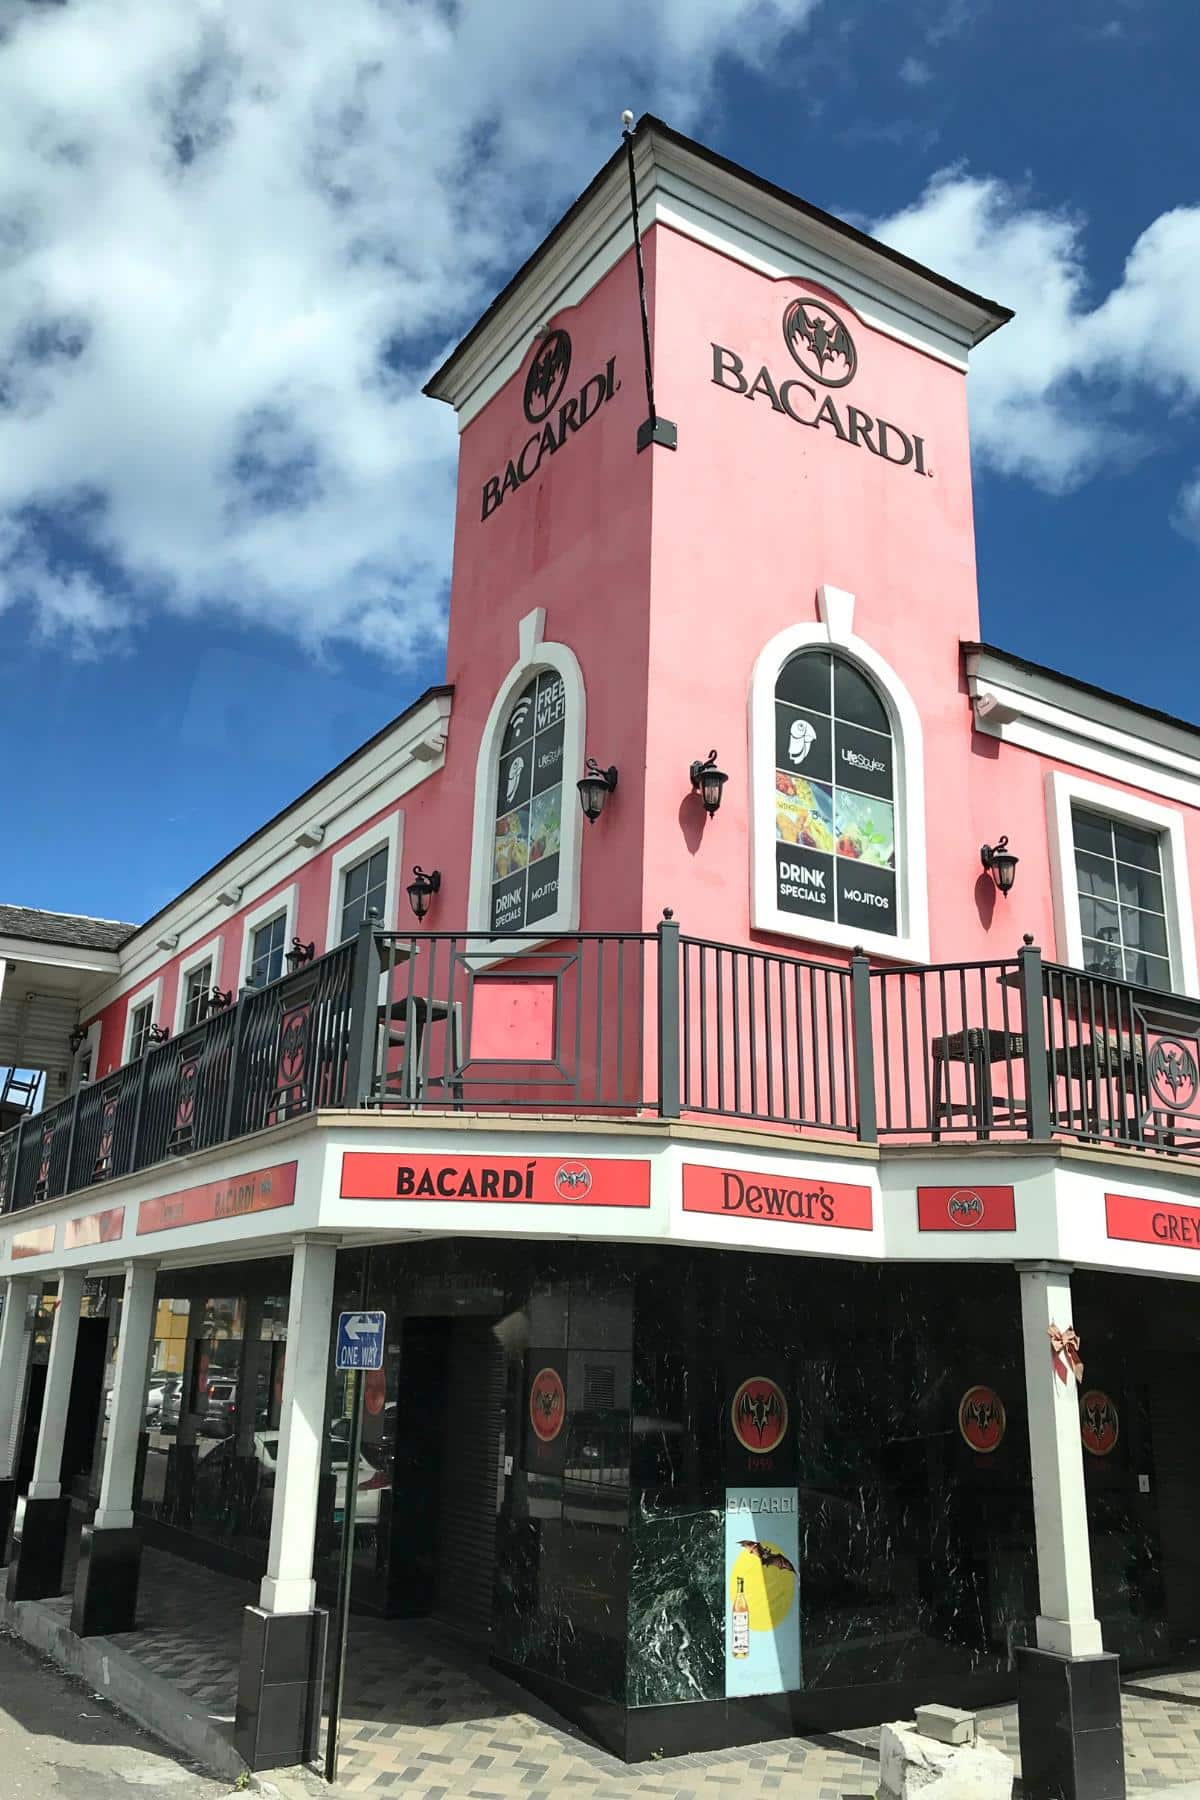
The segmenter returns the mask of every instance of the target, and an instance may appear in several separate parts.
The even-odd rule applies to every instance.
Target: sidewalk
[[[384,1797],[401,1790],[414,1800],[552,1800],[569,1790],[586,1800],[644,1795],[663,1800],[725,1800],[783,1794],[790,1800],[870,1800],[878,1786],[878,1729],[825,1734],[628,1766],[593,1745],[539,1702],[458,1647],[432,1640],[427,1624],[355,1619],[352,1624],[337,1792]],[[6,1621],[30,1641],[78,1669],[80,1652],[87,1656],[85,1679],[157,1734],[197,1757],[208,1746],[207,1764],[232,1778],[240,1767],[231,1743],[242,1610],[256,1588],[148,1548],[144,1551],[139,1630],[109,1639],[78,1640],[69,1636],[69,1597],[5,1609]],[[1126,1774],[1130,1794],[1168,1792],[1174,1800],[1200,1800],[1200,1671],[1135,1678],[1125,1685]],[[1019,1761],[1015,1705],[979,1714],[981,1734]],[[285,1795],[329,1793],[310,1775],[262,1777]]]

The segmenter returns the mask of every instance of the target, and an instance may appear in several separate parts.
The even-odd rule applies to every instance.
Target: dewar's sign
[[[481,517],[485,522],[511,494],[537,473],[545,459],[561,450],[571,435],[584,427],[621,388],[615,373],[615,357],[609,358],[603,369],[589,376],[575,394],[563,400],[572,362],[571,336],[563,329],[549,330],[537,348],[526,377],[523,395],[524,418],[535,428],[506,466],[483,483]]]
[[[883,461],[923,476],[933,476],[925,461],[926,447],[922,437],[853,404],[840,405],[832,390],[846,389],[858,373],[858,354],[851,335],[839,313],[823,300],[809,296],[792,298],[784,309],[781,323],[784,346],[801,373],[781,379],[765,364],[752,374],[743,357],[732,348],[712,342],[712,384],[753,401],[765,398],[774,412],[786,415],[793,423],[817,430],[825,429],[850,447],[862,448]]]

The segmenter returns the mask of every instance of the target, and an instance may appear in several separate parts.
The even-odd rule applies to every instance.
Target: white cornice
[[[64,946],[22,938],[0,937],[0,959],[35,966],[51,966],[58,969],[71,970],[100,975],[115,973],[121,966],[119,953],[80,946]]]
[[[1193,807],[1200,807],[1200,733],[1155,717],[1118,698],[1091,694],[1047,671],[1032,670],[996,652],[985,649],[967,651],[966,670],[977,730],[1001,741],[1029,749],[1137,789],[1142,789]]]
[[[968,350],[995,323],[994,314],[818,218],[679,144],[650,133],[639,134],[634,151],[643,232],[660,223],[773,278],[809,278],[837,291],[868,324],[957,368],[965,370]],[[431,382],[428,391],[455,406],[463,430],[518,369],[547,320],[578,304],[633,245],[627,176],[623,162],[610,169],[572,219],[489,316],[476,335]]]

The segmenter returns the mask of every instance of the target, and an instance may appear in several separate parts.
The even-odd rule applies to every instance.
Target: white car
[[[375,1468],[360,1454],[355,1509],[356,1526],[374,1526],[378,1524],[381,1493],[391,1485],[390,1477]],[[331,1467],[335,1477],[335,1518],[340,1524],[346,1503],[347,1445],[334,1439]],[[279,1437],[277,1432],[256,1432],[254,1436],[255,1450],[264,1475],[274,1482],[276,1469]]]

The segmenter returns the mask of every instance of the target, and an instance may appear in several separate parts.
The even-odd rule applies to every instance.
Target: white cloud
[[[187,612],[221,606],[312,641],[352,638],[402,659],[440,637],[449,552],[455,433],[449,410],[419,397],[420,381],[617,142],[620,106],[659,110],[685,128],[701,124],[719,55],[763,66],[820,0],[613,0],[607,7],[563,6],[552,0],[340,0],[334,9],[287,0],[71,0],[64,6],[8,9],[0,33],[0,604],[29,599],[42,628],[94,645],[155,603]]]
[[[898,71],[899,79],[907,85],[915,87],[926,86],[933,78],[933,72],[928,62],[910,54],[903,59]]]
[[[1200,403],[1200,315],[1193,301],[1200,281],[1200,208],[1179,208],[1160,216],[1141,234],[1129,254],[1120,280],[1104,298],[1093,299],[1086,274],[1084,222],[1040,207],[1003,182],[950,170],[937,175],[913,206],[872,226],[877,235],[953,278],[1016,309],[1016,318],[974,352],[969,386],[973,450],[979,458],[1005,473],[1026,476],[1051,491],[1065,491],[1087,478],[1101,463],[1134,458],[1175,435],[1178,415]],[[1200,514],[1199,494],[1181,505],[1181,519]]]

